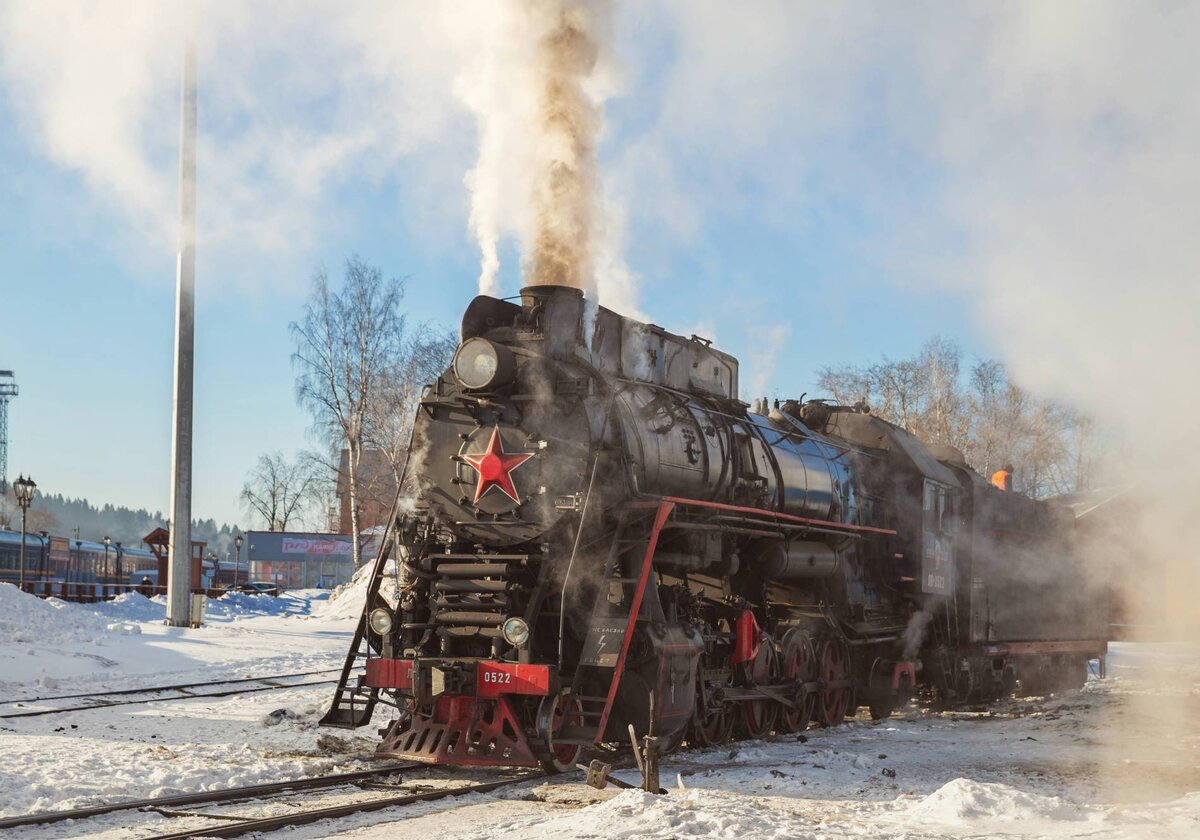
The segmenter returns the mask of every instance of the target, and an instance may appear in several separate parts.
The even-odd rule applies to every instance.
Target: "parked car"
[[[224,592],[240,592],[248,594],[263,594],[277,596],[280,594],[280,588],[273,583],[268,581],[255,581],[251,582],[243,582],[235,584],[229,584],[224,587]]]

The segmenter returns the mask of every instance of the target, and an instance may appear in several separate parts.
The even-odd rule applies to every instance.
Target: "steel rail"
[[[24,826],[47,824],[68,820],[88,818],[120,811],[221,802],[232,804],[273,794],[296,790],[308,790],[336,786],[424,766],[412,762],[367,770],[240,787],[107,804],[77,809],[24,815],[0,819],[0,830]]]
[[[234,678],[192,683],[187,683],[120,690],[111,690],[15,699],[0,701],[0,705],[9,705],[91,697],[146,693],[174,690],[179,690],[216,685],[231,684],[297,677],[336,672],[342,670],[338,667],[304,672],[254,677]]]
[[[535,772],[515,778],[377,799],[262,818],[251,818],[241,822],[205,828],[194,828],[185,831],[147,837],[138,840],[184,840],[195,837],[210,837],[227,838],[249,833],[271,831],[286,827],[304,825],[326,820],[421,802],[476,793],[488,792],[499,788],[529,781],[544,776],[545,772]]]
[[[324,685],[337,682],[336,678],[324,680],[277,685],[270,685],[253,688],[241,688],[218,692],[192,693],[168,697],[154,697],[141,699],[106,702],[88,705],[0,714],[0,719],[13,719],[90,710],[110,708],[120,706],[231,696],[241,694],[309,686]]]

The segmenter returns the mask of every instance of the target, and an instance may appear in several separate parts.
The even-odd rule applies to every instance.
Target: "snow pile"
[[[228,592],[218,598],[209,598],[206,602],[206,616],[234,617],[245,616],[283,615],[291,613],[293,604],[291,599],[265,594],[253,594],[242,592]]]
[[[349,582],[334,589],[326,602],[319,607],[319,613],[323,618],[336,619],[358,619],[362,613],[374,564],[370,561],[357,570]],[[389,560],[384,572],[384,578],[381,584],[381,591],[388,603],[396,604],[396,595],[395,564],[394,560]]]
[[[1086,819],[1087,815],[1077,806],[1056,796],[1043,796],[1024,792],[1004,784],[980,782],[958,777],[945,784],[933,793],[911,806],[908,813],[913,818],[946,823],[960,823],[968,821],[991,820],[1010,822],[1043,821],[1072,821]]]
[[[89,605],[85,608],[99,615],[114,620],[129,622],[158,621],[165,620],[166,612],[165,599],[161,596],[151,599],[137,592],[126,592],[110,600]]]
[[[109,621],[99,615],[83,610],[56,598],[44,599],[20,592],[13,584],[1,583],[0,588],[0,644],[23,644],[39,646],[77,642],[97,642],[109,632]]]
[[[800,813],[795,802],[768,797],[746,796],[723,790],[675,790],[664,796],[656,796],[640,790],[626,790],[602,803],[533,823],[527,820],[495,821],[486,832],[460,834],[473,840],[507,836],[520,836],[528,840],[566,840],[570,838],[608,838],[634,840],[642,838],[791,838],[808,835],[819,824]]]

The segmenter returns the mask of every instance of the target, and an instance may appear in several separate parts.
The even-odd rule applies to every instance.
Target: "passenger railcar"
[[[28,532],[25,536],[25,562],[24,579],[27,589],[38,594],[70,594],[84,597],[104,592],[104,587],[127,586],[130,582],[130,575],[138,569],[153,568],[156,562],[154,555],[147,550],[112,544],[106,548],[104,543]],[[21,579],[20,566],[21,536],[19,532],[0,530],[0,581],[16,584]]]

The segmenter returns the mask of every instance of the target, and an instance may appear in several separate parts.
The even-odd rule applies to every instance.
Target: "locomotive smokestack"
[[[529,326],[540,328],[546,342],[544,349],[547,355],[558,358],[565,358],[573,354],[581,336],[585,302],[582,290],[570,286],[554,285],[530,285],[521,289],[521,299],[524,316]]]
[[[583,294],[581,289],[569,285],[553,284],[535,284],[525,286],[520,290],[521,304],[523,309],[527,312],[538,306],[544,306],[550,300],[560,296],[566,299],[582,299]]]

